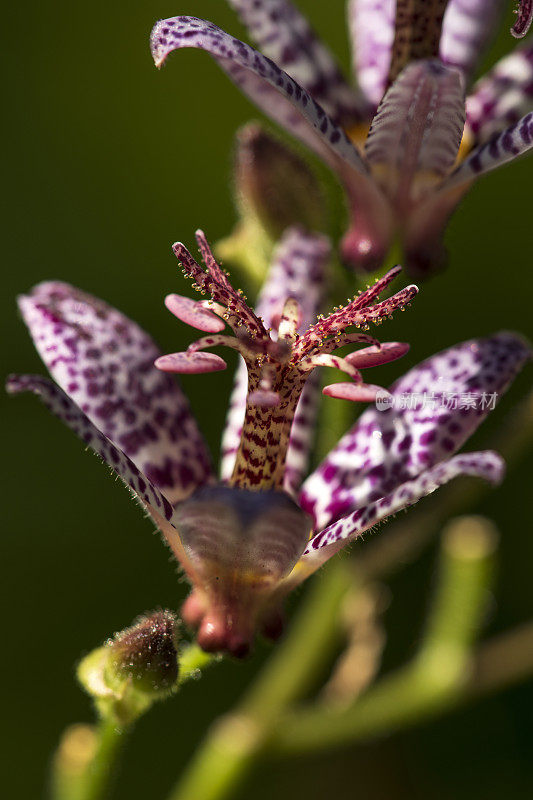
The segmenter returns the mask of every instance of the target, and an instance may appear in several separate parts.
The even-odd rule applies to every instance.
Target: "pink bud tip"
[[[280,397],[276,392],[265,390],[256,390],[249,395],[248,400],[250,404],[263,407],[277,407],[280,403]]]
[[[359,384],[344,382],[342,383],[335,383],[324,387],[323,394],[337,399],[347,400],[357,402],[370,402],[374,401],[378,392],[384,392],[383,388],[378,386],[367,384]]]
[[[183,322],[199,330],[210,333],[216,333],[222,331],[225,327],[225,322],[213,313],[202,307],[201,303],[185,297],[175,294],[169,294],[165,299],[165,304],[168,310]]]
[[[409,349],[408,343],[387,342],[378,347],[373,345],[358,351],[349,354],[344,358],[348,363],[358,369],[376,366],[391,362],[401,357],[407,353]]]
[[[183,374],[197,374],[221,371],[226,369],[227,365],[225,361],[215,354],[206,352],[179,352],[159,357],[154,363],[156,367],[162,371]]]

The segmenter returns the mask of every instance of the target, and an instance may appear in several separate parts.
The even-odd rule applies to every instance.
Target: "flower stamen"
[[[285,464],[293,420],[304,385],[315,367],[330,367],[347,373],[352,383],[337,383],[326,387],[323,392],[330,396],[355,401],[373,400],[380,387],[364,384],[360,367],[377,365],[399,357],[407,351],[407,345],[396,343],[381,344],[372,336],[356,332],[345,332],[350,327],[368,329],[369,323],[378,324],[398,309],[403,309],[418,291],[417,286],[409,286],[379,303],[373,303],[401,270],[397,266],[365,290],[326,317],[321,317],[303,333],[299,332],[303,314],[298,301],[290,296],[285,299],[279,318],[273,321],[274,333],[266,329],[261,319],[248,306],[243,293],[233,288],[227,274],[214,259],[204,234],[197,231],[197,239],[206,269],[202,269],[182,244],[174,244],[174,250],[187,275],[194,280],[193,287],[202,294],[208,293],[212,299],[197,302],[173,294],[167,298],[166,305],[179,319],[209,334],[190,344],[186,352],[160,357],[155,365],[166,371],[190,373],[216,371],[225,367],[225,362],[213,353],[201,353],[206,348],[225,346],[236,350],[243,356],[248,372],[248,387],[246,407],[240,443],[229,484],[240,489],[282,489],[284,480]],[[370,345],[358,356],[356,352],[343,357],[332,354],[338,348],[354,343]],[[220,333],[225,322],[233,329],[234,336]]]

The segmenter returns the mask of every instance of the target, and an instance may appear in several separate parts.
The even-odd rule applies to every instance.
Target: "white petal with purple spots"
[[[468,80],[472,76],[479,62],[495,31],[504,8],[504,0],[449,0],[444,17],[440,45],[440,58],[447,65],[460,68]]]
[[[367,173],[365,164],[343,129],[335,124],[313,97],[301,86],[271,60],[210,22],[189,16],[181,16],[159,21],[153,29],[151,39],[152,55],[157,66],[161,66],[172,51],[183,48],[198,48],[210,53],[229,76],[258,107],[317,152],[331,165],[337,168],[339,161],[364,177]]]
[[[153,362],[161,354],[153,341],[139,326],[102,301],[67,284],[59,282],[46,282],[36,286],[31,293],[19,299],[20,308],[38,351],[52,376],[104,435],[117,444],[156,485],[163,490],[171,501],[175,502],[208,479],[211,474],[210,460],[205,444],[193,418],[187,401],[174,379],[155,368]]]
[[[501,133],[495,135],[487,142],[476,148],[451,174],[438,188],[442,191],[446,191],[467,185],[480,176],[501,166],[530,151],[533,146],[533,112],[531,112]]]
[[[346,126],[359,122],[368,114],[368,105],[345,80],[332,54],[316,34],[307,20],[290,0],[228,0],[229,4],[236,10],[259,49],[309,92],[334,119]]]
[[[302,508],[314,515],[316,530],[392,492],[397,487],[456,452],[479,425],[526,361],[531,357],[531,349],[518,335],[504,332],[488,338],[468,341],[433,356],[411,370],[390,388],[396,405],[383,411],[373,408],[367,410],[303,485],[300,501]]]
[[[467,118],[467,125],[474,135],[478,143],[484,142],[507,126],[515,123],[526,113],[530,111],[533,105],[533,46],[530,42],[527,46],[516,48],[514,52],[498,61],[494,67],[476,83],[466,102]]]
[[[483,478],[495,484],[499,483],[503,477],[505,466],[503,460],[497,453],[490,451],[483,451],[457,455],[423,472],[415,478],[402,484],[389,494],[365,506],[338,520],[311,539],[302,557],[304,568],[311,566],[315,569],[349,542],[377,523],[417,502],[451,480],[461,475],[469,475]]]
[[[12,375],[8,379],[6,386],[8,392],[13,394],[29,391],[39,396],[48,409],[80,437],[86,445],[105,461],[118,475],[140,501],[149,508],[153,508],[169,522],[173,516],[173,506],[167,497],[140,471],[129,457],[100,431],[62,389],[49,379],[38,375]]]
[[[392,46],[394,39],[395,0],[349,0],[347,12],[352,44],[352,58],[355,79],[373,106],[377,107],[384,94],[390,65]]]

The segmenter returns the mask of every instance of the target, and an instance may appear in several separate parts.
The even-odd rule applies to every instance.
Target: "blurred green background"
[[[188,51],[173,57],[161,73],[153,67],[148,47],[149,30],[156,19],[180,13],[201,15],[242,36],[243,30],[223,0],[95,2],[89,3],[10,3],[4,12],[7,112],[4,125],[5,174],[3,323],[4,371],[44,371],[15,309],[14,296],[44,278],[65,279],[113,303],[152,333],[166,352],[184,347],[192,335],[162,307],[164,293],[185,289],[169,245],[178,238],[192,245],[194,228],[202,226],[213,241],[228,233],[235,219],[229,187],[233,134],[241,123],[260,116],[205,54]],[[90,703],[76,686],[73,669],[79,657],[143,611],[160,606],[176,607],[187,592],[158,537],[121,486],[34,397],[1,398],[5,445],[3,613],[3,786],[6,797],[43,797],[50,755],[65,724],[92,719]],[[531,756],[532,688],[524,685],[414,730],[345,753],[264,766],[253,775],[240,797],[303,796],[313,800],[334,792],[338,798],[523,798],[529,795],[533,773]],[[446,240],[453,256],[448,271],[427,284],[408,313],[387,324],[382,335],[412,342],[411,363],[464,338],[511,327],[533,336],[530,196],[533,162],[530,158],[489,176],[476,186],[453,219]],[[248,663],[224,663],[144,718],[135,732],[116,793],[117,800],[163,797],[212,717],[230,707],[269,651],[261,645]],[[502,532],[499,570],[488,630],[494,633],[531,617],[533,546],[531,508],[532,457],[477,509],[494,517]],[[391,636],[385,664],[399,664],[415,649],[434,574],[435,552],[431,550],[393,580],[387,623]],[[229,373],[182,380],[204,432],[216,455],[231,379]],[[327,41],[349,66],[343,1],[300,0]],[[525,373],[471,445],[479,447],[531,385],[531,373]],[[505,26],[486,63],[514,46]],[[405,367],[391,364],[376,380],[390,381]]]

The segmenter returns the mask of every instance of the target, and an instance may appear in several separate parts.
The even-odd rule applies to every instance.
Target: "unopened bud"
[[[301,158],[278,139],[265,131],[256,123],[249,123],[238,132],[235,165],[235,176],[237,199],[243,218],[251,213],[255,215],[270,237],[276,241],[287,227],[297,224],[302,225],[310,231],[323,230],[325,223],[324,198],[317,180]]]
[[[175,615],[168,611],[160,611],[139,618],[134,625],[117,634],[105,644],[109,651],[107,660],[106,675],[111,685],[115,682],[121,683],[125,680],[131,680],[133,688],[144,693],[156,695],[167,692],[172,689],[178,678],[177,644],[176,635],[177,623]]]
[[[179,672],[177,648],[177,618],[169,611],[157,611],[139,618],[132,626],[116,634],[103,645],[87,655],[78,666],[78,679],[86,691],[93,697],[100,714],[104,717],[113,717],[119,725],[125,726],[149,708],[155,700],[162,699],[171,693],[176,686]]]

